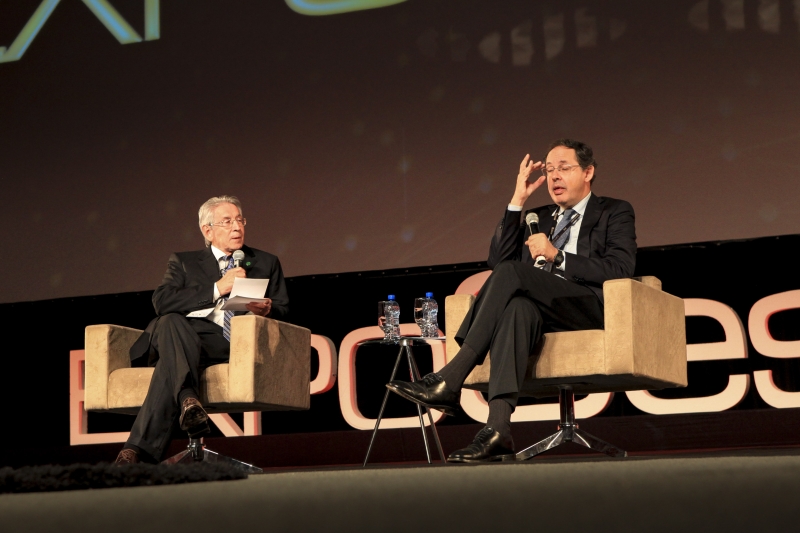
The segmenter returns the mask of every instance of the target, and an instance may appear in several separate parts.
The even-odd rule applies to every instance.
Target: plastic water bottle
[[[395,301],[395,295],[389,294],[387,301],[383,301],[383,311],[385,319],[384,328],[383,328],[386,340],[397,340],[400,336],[399,320],[400,312],[399,304]]]
[[[426,300],[424,308],[424,315],[425,329],[423,333],[424,337],[438,337],[438,304],[433,298],[433,292],[426,292]]]

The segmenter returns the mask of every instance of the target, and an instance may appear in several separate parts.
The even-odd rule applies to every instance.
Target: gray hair
[[[213,223],[214,211],[220,204],[229,203],[237,207],[243,217],[243,213],[241,203],[237,197],[233,196],[223,195],[224,196],[212,197],[203,204],[202,204],[198,212],[199,224],[202,233],[202,227],[205,225],[210,225]],[[210,246],[211,242],[204,238],[206,247]]]

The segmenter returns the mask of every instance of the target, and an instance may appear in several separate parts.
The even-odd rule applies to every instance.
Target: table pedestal
[[[391,341],[368,341],[361,344],[396,344],[400,346],[396,361],[389,382],[394,380],[401,361],[405,352],[412,383],[421,379],[413,353],[412,348],[415,341],[427,345],[429,340],[436,340],[441,341],[445,338],[405,337],[400,337],[396,343]],[[422,410],[424,409],[427,414],[441,460],[445,463],[445,458],[439,437],[429,408],[416,404],[428,463],[432,464],[430,445],[425,428]],[[378,415],[368,449],[362,466],[366,467],[391,390],[387,389]]]

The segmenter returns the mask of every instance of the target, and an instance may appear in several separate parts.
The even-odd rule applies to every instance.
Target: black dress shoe
[[[488,425],[478,433],[472,443],[465,448],[454,451],[448,457],[448,462],[462,462],[467,463],[500,461],[509,461],[515,459],[514,451],[503,444],[500,433]]]
[[[180,428],[188,433],[190,438],[194,438],[198,436],[210,433],[210,428],[208,422],[208,415],[197,398],[189,397],[183,401],[182,408],[182,412],[180,418]]]
[[[441,411],[450,416],[454,416],[459,412],[460,391],[456,393],[447,388],[444,380],[438,373],[430,373],[423,377],[421,381],[413,382],[408,382],[396,380],[392,381],[385,386],[389,389],[404,398],[421,405]]]

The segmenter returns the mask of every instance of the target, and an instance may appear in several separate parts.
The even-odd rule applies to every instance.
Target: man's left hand
[[[253,302],[246,305],[247,310],[251,312],[256,315],[264,317],[268,316],[271,311],[272,300],[268,298],[263,302]]]
[[[538,233],[530,236],[525,244],[527,245],[534,260],[540,256],[544,256],[547,262],[553,262],[558,251],[552,244],[544,233]]]

